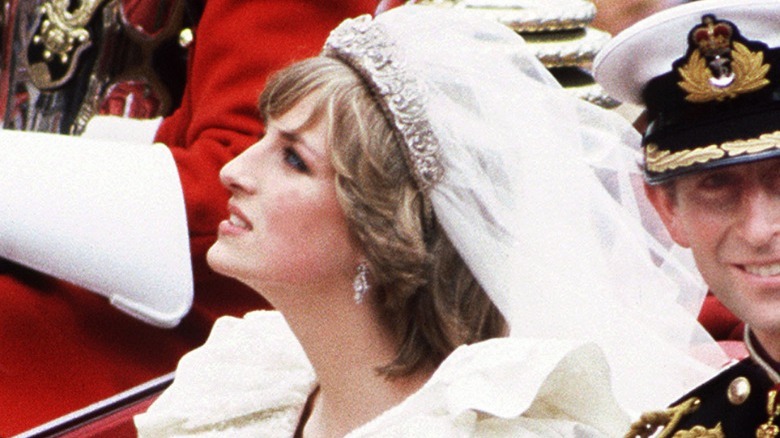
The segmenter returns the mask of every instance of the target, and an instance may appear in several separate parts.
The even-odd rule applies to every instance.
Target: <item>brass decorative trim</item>
[[[33,37],[33,43],[43,45],[43,57],[47,62],[56,56],[64,65],[67,61],[76,44],[88,44],[91,37],[86,26],[103,0],[82,0],[78,8],[72,13],[68,11],[70,0],[50,0],[42,5],[39,10],[42,18],[40,32]]]
[[[690,149],[674,152],[659,149],[657,145],[653,143],[648,144],[645,149],[645,165],[647,170],[655,173],[659,173],[696,164],[702,164],[728,156],[731,157],[754,154],[770,150],[780,149],[780,130],[770,133],[764,134],[755,139],[739,140]]]
[[[70,0],[48,0],[36,9],[36,14],[32,28],[35,32],[30,39],[26,40],[24,49],[27,55],[23,58],[29,69],[30,79],[35,86],[42,90],[50,90],[61,86],[70,80],[76,73],[81,55],[92,45],[92,37],[87,26],[97,11],[106,0],[82,0],[73,12],[69,12]],[[32,50],[32,46],[40,46],[39,50]]]
[[[699,50],[693,51],[687,63],[677,70],[682,78],[678,85],[689,94],[685,98],[689,102],[700,103],[709,102],[714,100],[721,101],[746,93],[758,90],[770,83],[766,76],[771,66],[764,63],[764,57],[762,52],[752,52],[744,45],[738,42],[734,42],[732,67],[734,75],[734,80],[729,86],[721,87],[712,84],[713,75],[706,63]]]

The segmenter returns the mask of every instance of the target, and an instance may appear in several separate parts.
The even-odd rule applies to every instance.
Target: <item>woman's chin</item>
[[[220,274],[230,276],[230,265],[228,262],[228,258],[225,253],[224,248],[222,248],[218,240],[214,245],[211,246],[207,252],[206,257],[207,263],[212,270]]]

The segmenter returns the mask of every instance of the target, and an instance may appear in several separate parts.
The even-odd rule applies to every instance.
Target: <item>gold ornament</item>
[[[39,34],[33,36],[33,43],[43,45],[43,57],[47,62],[56,56],[64,65],[67,61],[76,44],[89,44],[90,34],[85,28],[99,6],[103,0],[83,0],[77,9],[72,13],[68,11],[70,1],[64,0],[52,0],[40,6],[39,13],[47,18],[42,21]]]
[[[682,78],[678,85],[689,94],[684,98],[691,103],[703,103],[716,100],[721,101],[761,89],[770,83],[766,77],[770,66],[764,63],[764,57],[762,52],[752,52],[743,44],[735,41],[732,53],[733,59],[731,63],[734,78],[732,82],[725,86],[715,85],[715,79],[705,60],[698,49],[693,51],[687,63],[677,70]]]

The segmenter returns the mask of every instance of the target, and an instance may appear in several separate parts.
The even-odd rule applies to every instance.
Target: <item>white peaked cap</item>
[[[720,20],[727,20],[736,24],[745,38],[749,40],[759,40],[771,47],[780,46],[780,0],[701,0],[667,9],[643,19],[615,36],[596,56],[593,69],[596,80],[611,97],[623,102],[643,105],[642,91],[651,79],[671,71],[673,62],[685,55],[688,48],[688,35],[692,28],[701,23],[701,15],[712,13]]]
[[[184,200],[175,164],[169,150],[163,145],[131,144],[52,134],[0,130],[0,257],[10,260],[85,288],[108,298],[112,305],[131,315],[156,326],[171,327],[177,325],[190,308],[193,300],[193,283]]]

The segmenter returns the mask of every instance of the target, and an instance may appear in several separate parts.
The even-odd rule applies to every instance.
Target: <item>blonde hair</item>
[[[503,335],[506,329],[504,319],[479,285],[437,222],[426,221],[424,196],[417,187],[404,158],[404,147],[360,76],[341,61],[325,57],[316,57],[296,63],[272,76],[260,98],[260,111],[265,118],[282,116],[307,95],[316,99],[314,117],[326,117],[332,164],[335,170],[337,194],[352,231],[362,245],[369,264],[373,288],[384,322],[396,336],[398,343],[397,357],[378,371],[390,377],[408,375],[427,365],[438,366],[457,346]]]

